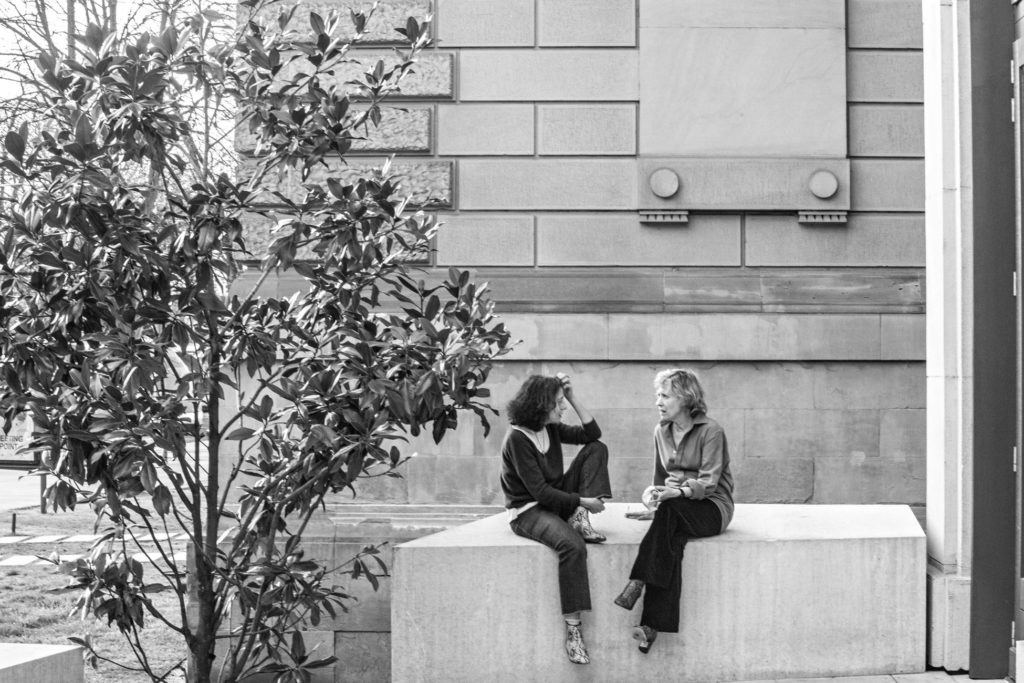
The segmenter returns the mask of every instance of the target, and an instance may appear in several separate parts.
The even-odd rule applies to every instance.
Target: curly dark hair
[[[508,404],[506,409],[511,424],[524,427],[536,431],[541,430],[546,423],[547,417],[556,404],[558,392],[562,389],[561,383],[557,378],[532,374],[522,385],[515,396]]]

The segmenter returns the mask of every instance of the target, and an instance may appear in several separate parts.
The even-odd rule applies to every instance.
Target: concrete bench
[[[588,548],[593,611],[584,615],[584,632],[592,662],[588,667],[569,664],[561,647],[564,629],[559,607],[555,552],[514,535],[502,514],[396,546],[392,584],[392,680],[396,683],[419,681],[645,681],[666,674],[676,681],[726,681],[804,677],[825,677],[920,672],[925,668],[926,551],[924,534],[909,507],[892,505],[738,505],[733,523],[724,535],[690,542],[683,565],[682,621],[679,634],[661,634],[648,655],[639,653],[628,632],[638,622],[640,606],[628,613],[611,602],[625,584],[640,539],[650,523],[625,519],[626,504],[609,504],[605,512],[593,517],[595,527],[608,536],[608,543]]]
[[[76,646],[11,643],[0,643],[0,683],[82,683],[84,679],[84,665],[80,647]]]

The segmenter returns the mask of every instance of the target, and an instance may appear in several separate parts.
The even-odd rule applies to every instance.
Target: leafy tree
[[[427,257],[436,225],[428,215],[411,210],[387,164],[367,177],[354,177],[338,164],[356,140],[380,121],[382,100],[397,89],[428,42],[428,23],[411,19],[400,30],[406,47],[344,82],[353,55],[336,16],[309,15],[310,30],[293,32],[287,10],[271,28],[247,20],[231,39],[215,42],[217,15],[199,13],[126,43],[108,28],[92,25],[79,39],[76,59],[43,50],[25,81],[47,113],[45,125],[7,131],[1,165],[18,182],[8,210],[0,213],[0,411],[7,426],[23,411],[34,419],[33,449],[41,453],[43,470],[57,478],[45,495],[56,509],[89,503],[105,533],[86,558],[67,567],[82,592],[78,607],[122,631],[138,659],[132,666],[161,681],[138,637],[147,619],[162,621],[179,634],[191,681],[241,680],[256,672],[272,673],[278,681],[309,681],[309,672],[334,660],[306,651],[302,629],[345,607],[348,594],[337,577],[375,579],[385,569],[371,546],[344,567],[329,567],[302,552],[302,533],[330,494],[354,490],[361,476],[398,476],[403,434],[429,428],[437,441],[457,424],[458,410],[470,409],[486,423],[486,380],[493,360],[505,352],[510,336],[495,319],[484,288],[456,269],[437,285],[418,280],[413,265]],[[255,135],[260,153],[244,181],[216,172],[207,108],[223,103]],[[259,264],[259,279],[245,294],[232,285],[254,257],[246,248],[246,224],[276,216],[274,239]],[[287,269],[304,278],[307,287],[286,299],[263,295],[263,281]],[[180,529],[189,535],[190,562],[179,562],[162,534]],[[174,590],[178,609],[164,614],[151,598],[157,590]],[[279,174],[291,174],[303,182],[301,197],[279,191]],[[364,32],[374,8],[350,15],[356,41]],[[154,560],[147,566],[133,558],[139,552]]]

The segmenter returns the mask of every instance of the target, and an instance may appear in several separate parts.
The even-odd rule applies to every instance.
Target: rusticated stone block
[[[636,42],[636,0],[541,0],[538,4],[538,42],[540,46],[634,46]]]
[[[882,159],[852,159],[850,164],[851,186],[851,210],[856,211],[924,211],[925,193],[924,177],[925,171],[924,160]]]
[[[652,308],[662,311],[662,275],[630,269],[607,268],[599,272],[566,272],[561,269],[546,268],[534,272],[527,278],[518,273],[505,271],[488,272],[486,276],[500,311],[504,313],[523,311],[533,313],[551,312],[588,313]]]
[[[811,500],[814,490],[814,460],[810,458],[765,458],[734,458],[731,463],[731,468],[736,484],[734,494],[737,503],[805,503]]]
[[[640,28],[684,28],[688,27],[725,28],[845,29],[846,16],[845,3],[840,0],[786,0],[782,2],[755,2],[742,4],[724,3],[719,0],[640,0]]]
[[[880,439],[880,457],[890,460],[897,461],[912,459],[923,459],[926,455],[926,416],[924,407],[911,410],[887,410],[881,412]]]
[[[427,153],[431,151],[431,127],[432,109],[428,108],[401,109],[383,106],[381,124],[376,127],[371,125],[365,130],[353,131],[363,138],[353,141],[352,152],[359,153]],[[236,129],[235,142],[236,151],[246,154],[255,154],[256,138],[250,131],[247,123],[243,123]]]
[[[334,647],[344,665],[338,667],[336,683],[390,683],[391,679],[391,633],[365,632],[336,632]]]
[[[926,332],[924,315],[882,315],[881,320],[881,334],[883,354],[883,360],[913,359],[925,361]]]
[[[286,29],[311,36],[312,32],[309,19],[310,13],[315,12],[325,19],[333,12],[341,17],[337,35],[348,42],[354,38],[354,27],[350,17],[350,9],[354,5],[340,0],[302,0],[302,3],[292,2],[273,3],[264,6],[255,16],[257,22],[266,23],[271,30],[275,30],[278,26],[277,20],[281,10],[299,5]],[[408,17],[414,17],[421,23],[430,13],[430,0],[389,0],[380,4],[368,23],[360,44],[375,44],[398,43],[405,41],[405,37],[395,31],[396,27],[405,28]],[[239,13],[240,18],[248,15],[243,7]],[[369,3],[364,5],[368,9]]]
[[[711,271],[691,270],[665,274],[665,302],[670,310],[684,312],[712,311],[835,312],[840,310],[852,312],[918,313],[924,311],[924,273],[920,268],[874,270],[864,269],[813,269],[803,268],[791,270],[773,268],[755,271]],[[748,216],[746,223],[746,244],[750,244],[752,221],[761,217]],[[786,241],[789,229],[784,227],[779,241]],[[784,226],[796,223],[790,217]],[[793,248],[804,245],[792,241]]]
[[[478,504],[489,505],[504,503],[500,485],[500,461],[496,450],[491,457],[415,456],[406,466],[405,476],[409,478],[410,503]]]
[[[514,337],[524,340],[511,354],[514,360],[619,360],[649,361],[674,357],[683,361],[873,360],[880,360],[879,316],[830,314],[810,315],[766,314],[651,314],[647,315],[553,314],[517,314],[503,316]]]
[[[537,242],[538,265],[588,266],[605,265],[629,266],[740,265],[740,216],[694,216],[689,223],[680,227],[640,226],[636,214],[555,214],[538,217]]]
[[[586,314],[566,316],[558,315],[533,315],[512,314],[502,316],[514,340],[522,340],[507,357],[512,360],[606,360],[608,356],[608,316]]]
[[[926,401],[926,380],[924,364],[915,362],[873,364],[869,363],[839,363],[816,367],[813,373],[812,406],[819,409],[838,410],[878,409],[884,411],[895,409],[923,409]]]
[[[244,239],[247,250],[252,254],[252,258],[261,259],[272,241],[272,232],[277,223],[274,215],[266,216],[249,212],[243,218]]]
[[[577,104],[555,105],[538,105],[538,152],[543,155],[634,155],[636,151],[636,106],[632,104],[620,105],[581,105]]]
[[[405,472],[401,471],[402,477],[391,477],[383,476],[361,479],[357,485],[359,500],[365,503],[376,503],[405,504],[410,502],[408,479],[404,476]]]
[[[636,164],[634,160],[618,159],[571,159],[487,160],[467,159],[460,161],[459,176],[459,208],[465,210],[512,210],[547,209],[630,210],[636,209]]]
[[[924,157],[924,125],[923,106],[914,104],[906,105],[888,105],[852,104],[849,108],[849,154],[854,157]]]
[[[653,463],[653,456],[625,455],[614,452],[610,452],[608,467],[613,496],[616,501],[624,502],[639,501],[644,489],[652,483]],[[600,530],[602,516],[594,516],[592,521]],[[604,441],[609,444],[609,439]]]
[[[435,208],[451,207],[452,198],[452,167],[449,161],[403,161],[394,162],[391,167],[393,176],[401,183],[397,196],[409,195],[412,206]],[[304,183],[323,184],[327,178],[337,178],[343,183],[350,183],[359,178],[369,176],[383,164],[382,160],[359,160],[343,165],[335,163],[327,167],[319,165],[312,170],[308,179],[303,182],[295,172],[284,171],[277,175],[277,190],[286,196],[298,200],[305,194]],[[252,173],[254,161],[246,160],[240,166],[238,175],[242,180]],[[273,198],[268,196],[267,201],[274,202]]]
[[[306,650],[312,660],[327,658],[335,654],[335,635],[333,631],[302,630],[302,634]],[[310,683],[335,683],[337,674],[340,670],[336,662],[322,668],[310,670]],[[220,667],[226,661],[221,658],[225,652],[223,636],[218,636],[217,654],[218,658],[214,660],[212,680],[223,680]],[[269,674],[246,675],[245,680],[251,683],[274,683],[275,674]],[[17,683],[28,681],[44,683],[46,679],[33,678],[17,678]],[[58,678],[53,681],[71,681],[76,679]],[[5,679],[0,678],[0,683],[8,683]]]
[[[726,431],[731,445],[743,438],[739,428],[746,432],[746,410],[763,408],[767,405],[783,405],[793,410],[814,408],[813,389],[815,379],[823,367],[832,367],[832,364],[810,364],[774,363],[724,363],[686,364],[697,372],[704,386],[710,414],[714,417],[724,410],[740,416],[736,426],[729,425]],[[765,453],[758,450],[749,457],[782,457],[777,453]]]
[[[848,20],[847,37],[849,48],[922,48],[922,4],[916,0],[848,0]]]
[[[747,460],[756,457],[810,459],[818,461],[825,459],[852,459],[877,458],[879,451],[879,412],[875,410],[797,410],[753,409],[747,411],[745,427]]]
[[[877,316],[831,314],[811,315],[757,314],[696,314],[677,316],[665,316],[662,325],[660,345],[655,347],[657,355],[702,360],[832,360],[877,359],[880,354]]]
[[[429,50],[419,54],[411,73],[401,81],[399,91],[389,96],[393,99],[407,97],[448,99],[452,97],[454,92],[453,57],[451,53]],[[333,70],[333,78],[326,74],[320,81],[325,88],[334,85],[346,89],[357,94],[358,88],[348,82],[362,80],[364,73],[373,70],[378,61],[383,61],[386,70],[399,63],[399,59],[394,53],[375,50],[353,50],[348,57],[355,61],[338,64]],[[288,64],[281,72],[280,79],[290,80],[300,73],[310,73],[313,67],[302,58]]]
[[[892,102],[919,103],[923,102],[923,59],[920,52],[905,52],[858,50],[849,51],[847,60],[848,96],[849,102]]]
[[[815,491],[813,503],[864,504],[870,502],[916,504],[924,504],[926,497],[926,458],[922,456],[896,460],[881,458],[822,458],[815,461]]]
[[[765,310],[770,311],[872,312],[879,311],[890,313],[906,312],[923,313],[923,274],[920,270],[896,271],[870,271],[863,269],[856,273],[848,270],[791,272],[768,270],[761,277]],[[812,231],[810,236],[815,236],[818,232]]]
[[[438,105],[438,153],[442,155],[531,155],[534,151],[534,113],[532,104],[460,104],[456,105]]]
[[[437,0],[437,34],[439,45],[446,48],[469,46],[534,46],[534,0]]]
[[[430,429],[422,430],[417,436],[413,436],[406,429],[402,432],[408,441],[397,444],[403,454],[416,454],[416,457],[429,456],[452,456],[467,457],[490,454],[497,451],[492,452],[480,448],[477,438],[478,428],[482,431],[475,416],[471,412],[459,413],[458,425],[455,430],[448,431],[440,443],[435,443]],[[488,387],[492,386],[489,380]]]
[[[461,100],[506,101],[635,101],[639,98],[637,55],[635,50],[613,49],[563,49],[551,50],[482,49],[461,51],[459,59],[459,94]]]
[[[750,266],[887,266],[925,266],[924,214],[850,214],[846,225],[826,226],[810,226],[798,224],[795,216],[775,215],[749,215],[746,220],[745,239],[745,263]],[[863,303],[871,303],[864,296],[878,293],[863,289],[862,282],[856,292]],[[842,303],[848,307],[854,301],[848,298]],[[871,192],[871,188],[865,186],[862,191]],[[860,188],[853,187],[855,197]]]
[[[673,311],[724,310],[738,311],[743,310],[758,311],[762,309],[762,298],[761,276],[741,271],[707,271],[696,269],[687,271],[666,273],[664,279],[664,303]]]
[[[534,262],[534,217],[529,215],[491,214],[457,214],[441,217],[443,224],[438,230],[436,263],[440,266],[452,265],[467,266],[487,265],[508,266],[520,265],[531,266]]]

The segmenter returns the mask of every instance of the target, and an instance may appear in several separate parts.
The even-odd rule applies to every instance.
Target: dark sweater
[[[517,508],[532,501],[537,501],[539,505],[563,517],[567,517],[579,506],[580,496],[576,493],[562,490],[564,471],[561,443],[584,444],[598,440],[602,433],[596,422],[592,420],[581,426],[572,426],[561,424],[546,426],[550,444],[546,453],[541,453],[528,436],[517,429],[509,429],[505,436],[501,450],[502,465],[501,482],[506,500],[506,508]]]

